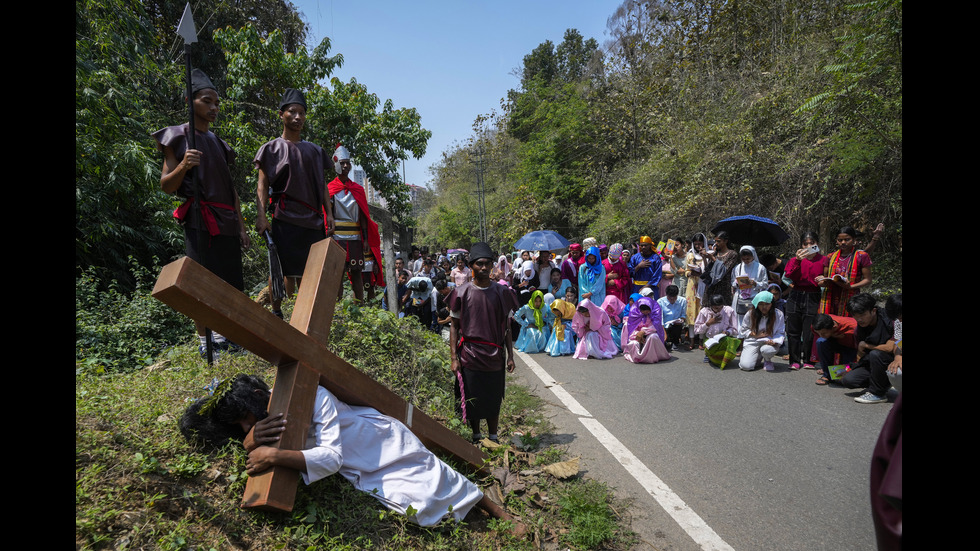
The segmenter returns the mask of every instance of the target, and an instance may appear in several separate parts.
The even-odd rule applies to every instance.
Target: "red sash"
[[[220,208],[233,211],[235,207],[222,203],[206,201],[201,201],[201,211],[204,222],[210,236],[214,236],[219,235],[219,228],[212,208]],[[186,201],[174,210],[173,216],[181,222],[184,222],[191,205],[196,199],[194,196],[185,200]]]

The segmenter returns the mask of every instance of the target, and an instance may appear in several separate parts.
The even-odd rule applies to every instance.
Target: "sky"
[[[472,136],[472,123],[478,115],[500,110],[500,100],[520,83],[514,72],[522,67],[523,57],[544,41],[550,40],[557,46],[562,40],[566,29],[576,28],[585,39],[595,38],[601,46],[608,40],[606,21],[623,0],[498,0],[494,2],[470,0],[291,0],[310,27],[309,47],[318,44],[325,35],[331,38],[331,54],[341,53],[344,58],[343,67],[332,74],[345,82],[354,78],[383,101],[391,99],[395,108],[415,107],[420,113],[422,126],[432,132],[424,158],[406,160],[404,171],[407,183],[427,186],[432,179],[428,168],[439,161],[443,152]]]

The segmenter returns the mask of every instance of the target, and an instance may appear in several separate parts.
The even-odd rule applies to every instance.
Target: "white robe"
[[[372,495],[392,510],[405,515],[409,505],[417,511],[412,520],[423,526],[434,525],[450,514],[459,521],[484,496],[478,487],[430,452],[404,424],[369,407],[351,406],[339,400],[325,388],[318,386],[306,450],[302,450],[308,471],[302,475],[306,485],[337,472],[359,489]]]

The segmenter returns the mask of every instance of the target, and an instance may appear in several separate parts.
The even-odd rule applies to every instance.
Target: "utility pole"
[[[477,160],[473,161],[476,166],[477,186],[477,191],[480,221],[480,239],[483,243],[488,241],[487,221],[486,217],[485,198],[485,191],[483,177],[485,162],[483,156],[483,151],[482,146],[478,146],[475,152]]]

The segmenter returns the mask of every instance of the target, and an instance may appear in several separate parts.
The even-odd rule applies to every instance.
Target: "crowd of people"
[[[737,356],[740,369],[774,371],[774,358],[785,344],[790,370],[820,366],[819,386],[837,382],[849,388],[867,388],[857,402],[882,403],[892,385],[901,391],[901,294],[890,297],[884,310],[862,289],[871,283],[871,250],[879,235],[859,250],[854,229],[845,226],[838,234],[835,252],[824,256],[813,233],[804,235],[797,253],[786,262],[771,255],[759,256],[752,246],[735,247],[727,233],[673,240],[664,248],[645,235],[636,244],[599,244],[592,237],[571,245],[563,258],[545,250],[496,255],[486,243],[477,243],[468,254],[424,254],[414,247],[409,258],[394,258],[399,310],[435,330],[448,329],[460,413],[479,442],[484,420],[490,440],[495,440],[506,371],[514,371],[514,350],[580,359],[623,357],[636,364],[668,360],[674,348],[704,349],[706,361],[723,368]],[[506,521],[514,518],[420,445],[407,428],[369,408],[349,406],[321,387],[316,391],[315,444],[299,451],[271,448],[285,427],[285,418],[267,415],[268,388],[263,381],[245,376],[189,407],[180,424],[187,437],[217,443],[232,438],[244,439],[250,476],[277,464],[300,471],[307,482],[338,472],[394,510],[411,515],[420,524],[431,525],[448,516],[461,519],[475,505]],[[351,152],[339,145],[332,155],[302,138],[307,108],[303,92],[287,88],[278,105],[283,135],[261,146],[252,162],[258,174],[256,232],[278,250],[287,295],[299,286],[311,244],[332,236],[345,250],[344,267],[358,302],[383,282],[379,235],[362,187],[350,179]],[[217,89],[205,73],[193,70],[187,102],[192,106],[192,122],[161,129],[152,135],[163,155],[160,188],[184,200],[173,213],[184,229],[186,254],[229,284],[243,291],[242,253],[251,243],[229,167],[238,155],[209,129],[217,118],[220,102]],[[234,348],[234,344],[196,322],[202,356]],[[281,297],[273,299],[273,312],[282,318]],[[424,483],[401,484],[407,472]],[[526,528],[517,521],[513,532],[523,534]],[[344,447],[344,440],[362,445]]]
[[[867,389],[854,400],[860,403],[885,402],[889,388],[901,389],[901,294],[890,296],[885,308],[879,308],[873,296],[861,292],[872,282],[870,252],[878,242],[883,228],[879,225],[866,247],[859,248],[857,231],[850,227],[840,228],[833,252],[822,252],[816,232],[805,232],[795,253],[787,259],[760,253],[751,245],[736,246],[724,230],[709,238],[703,233],[658,244],[646,235],[633,244],[601,244],[591,237],[570,245],[564,256],[547,251],[516,251],[498,256],[489,274],[493,282],[514,291],[519,306],[511,317],[514,349],[530,354],[569,355],[577,359],[608,359],[620,354],[632,363],[654,363],[670,359],[673,350],[704,350],[704,361],[722,369],[736,360],[739,369],[777,371],[776,362],[781,358],[790,370],[810,369],[819,373],[815,384]],[[453,290],[473,279],[464,254],[427,253],[413,247],[410,259],[395,259],[399,282],[398,298],[404,315],[414,315],[426,326],[437,331],[451,323],[445,300]]]

